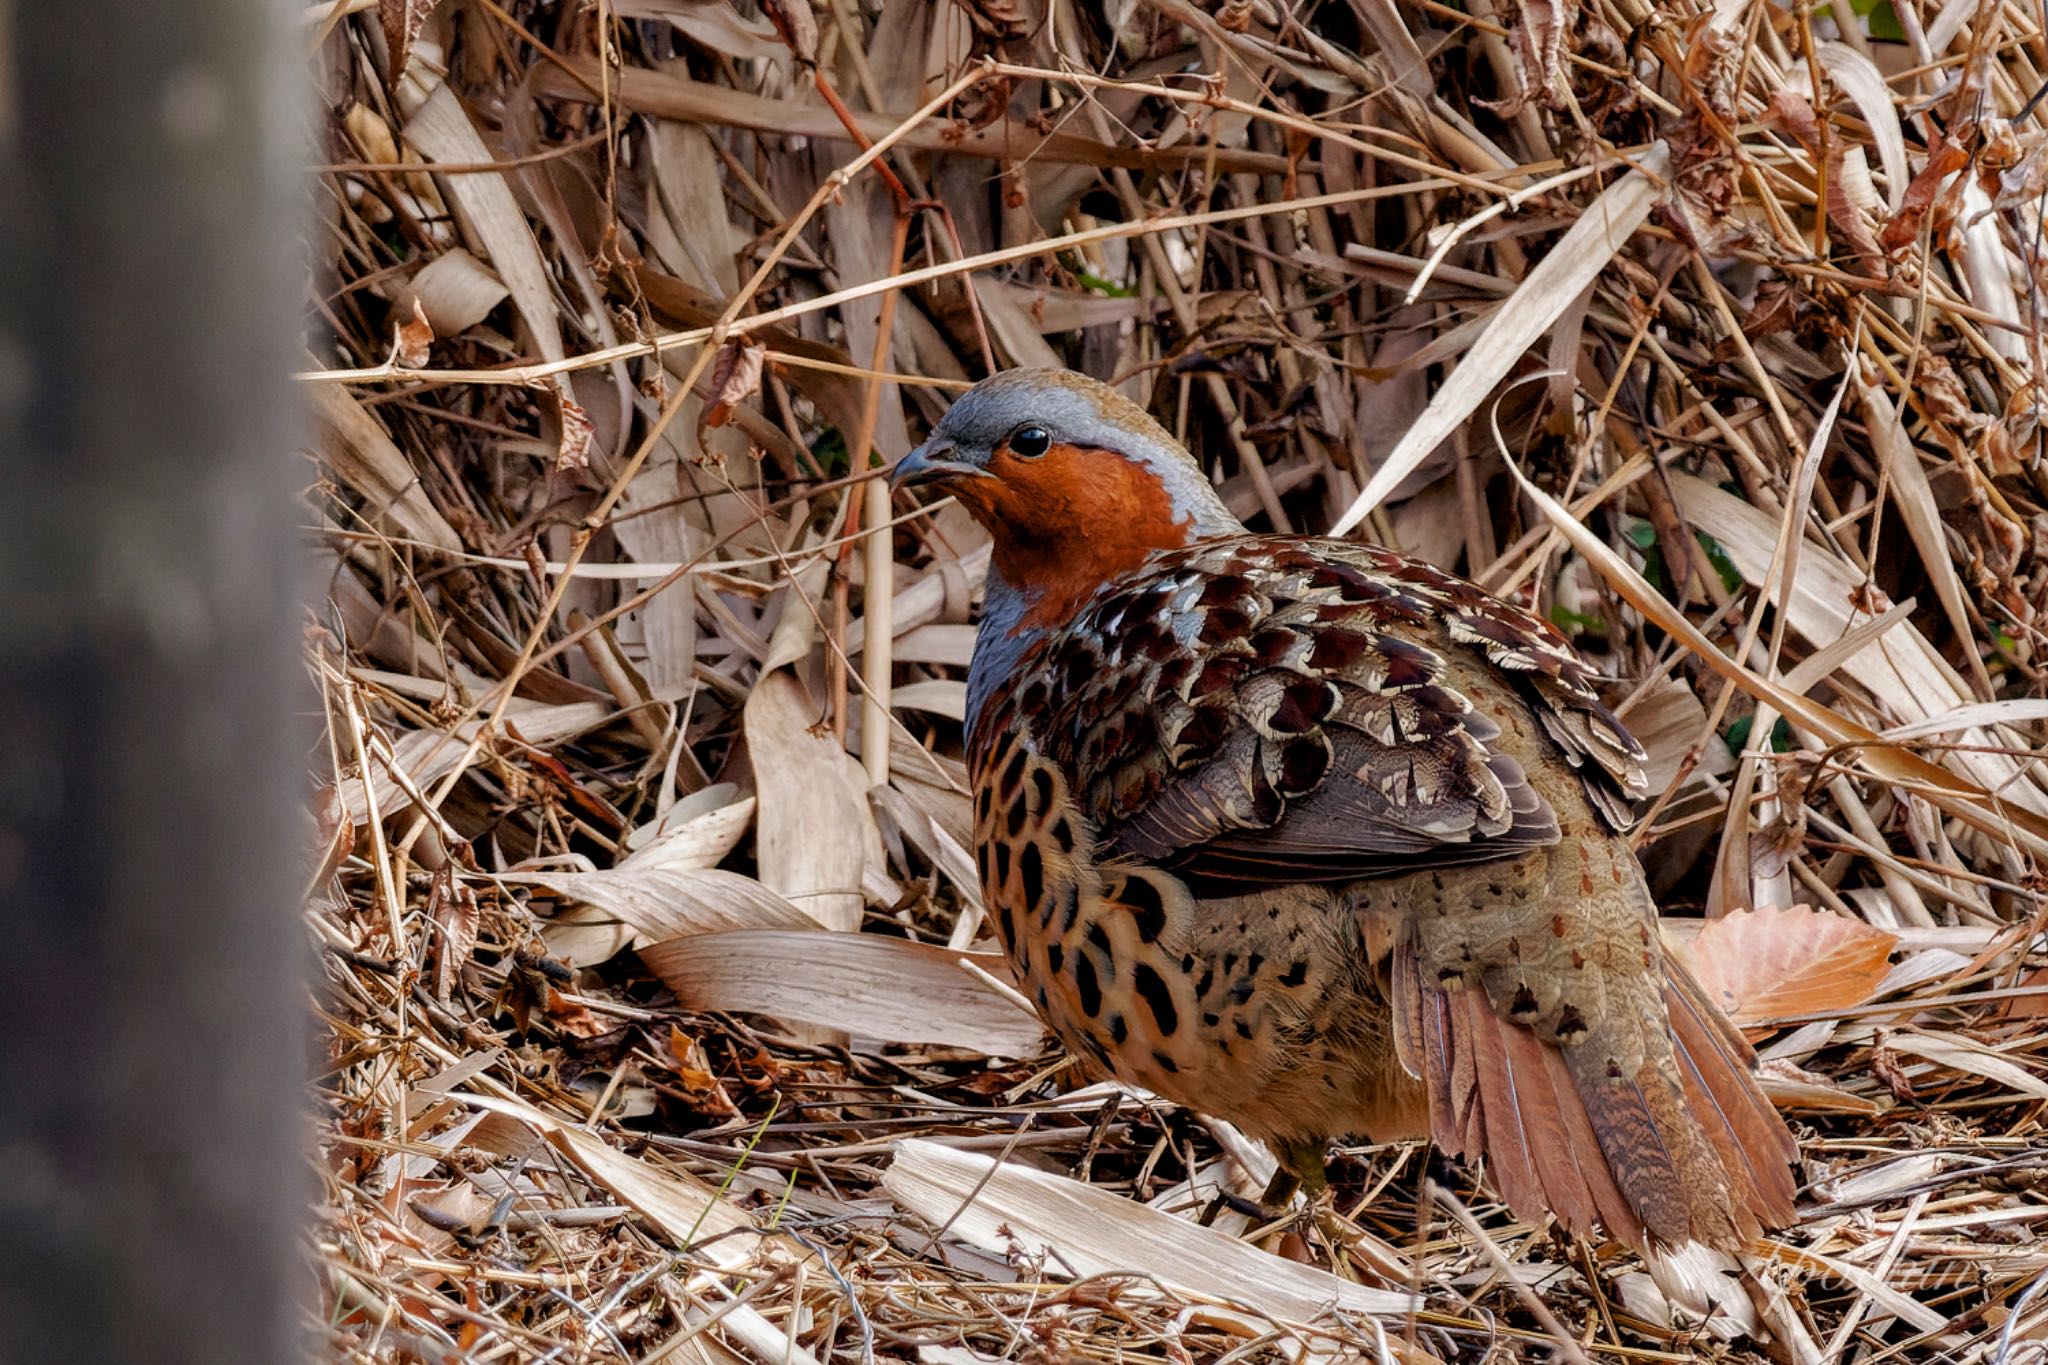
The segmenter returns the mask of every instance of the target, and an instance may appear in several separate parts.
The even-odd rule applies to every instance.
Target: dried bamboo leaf
[[[858,928],[864,903],[860,889],[868,867],[882,868],[881,844],[866,801],[866,774],[829,734],[813,731],[822,714],[793,676],[779,670],[758,681],[744,711],[744,732],[759,801],[757,857],[763,884],[801,903],[821,924],[848,930]]]
[[[1358,525],[1445,437],[1468,420],[1529,347],[1585,290],[1642,225],[1664,192],[1670,164],[1669,150],[1659,141],[1603,193],[1527,275],[1422,414],[1381,463],[1357,497],[1329,532],[1340,537]]]
[[[1084,1277],[1120,1273],[1146,1276],[1171,1289],[1244,1308],[1283,1322],[1311,1323],[1333,1311],[1396,1314],[1409,1309],[1407,1295],[1368,1288],[1263,1252],[1241,1240],[1056,1175],[916,1138],[899,1143],[882,1185],[900,1206],[956,1237],[999,1255],[1052,1256],[1051,1262]]]
[[[464,548],[460,537],[426,496],[410,463],[375,418],[369,415],[346,389],[336,384],[318,383],[308,386],[309,400],[322,429],[334,439],[322,445],[322,456],[337,476],[366,499],[366,519],[374,525],[387,523],[398,535],[436,549],[457,553]]]
[[[758,930],[743,930],[655,944],[640,950],[640,959],[666,983],[687,1008],[758,1013],[888,1042],[941,1044],[999,1057],[1025,1056],[1039,1047],[1044,1027],[1021,1006],[960,965],[965,959],[991,974],[1008,974],[1000,956],[966,953],[869,934]]]
[[[529,225],[506,181],[506,172],[444,173],[453,208],[463,214],[508,290],[542,357],[557,361],[565,356],[549,275]],[[414,111],[404,130],[407,141],[429,161],[462,164],[488,163],[495,159],[452,90],[444,81]]]
[[[806,910],[739,873],[714,869],[622,868],[589,872],[530,872],[505,874],[505,881],[542,887],[583,907],[546,921],[542,929],[552,954],[582,966],[600,962],[625,949],[697,935],[744,929],[825,929]]]

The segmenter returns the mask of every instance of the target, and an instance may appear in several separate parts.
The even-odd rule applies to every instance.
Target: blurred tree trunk
[[[299,918],[308,701],[296,663],[295,408],[284,371],[295,359],[302,123],[286,94],[296,82],[294,5],[282,0],[0,0],[0,931],[0,1360],[269,1362],[303,1357],[307,1268],[298,1237],[308,1199]]]

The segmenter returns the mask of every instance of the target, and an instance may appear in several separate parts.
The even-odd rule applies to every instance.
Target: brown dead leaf
[[[1960,139],[1951,139],[1936,146],[1929,154],[1922,168],[1910,182],[1898,210],[1886,224],[1880,236],[1880,243],[1887,252],[1898,252],[1917,239],[1924,218],[1935,203],[1944,182],[1969,163],[1969,151]],[[1950,193],[1959,200],[1961,191],[1959,184]]]
[[[2008,1019],[2032,1019],[2048,1017],[2048,967],[2040,967],[2028,972],[2015,983],[2017,988],[2036,993],[2015,997],[2007,1001],[2001,1012],[2001,1017]]]
[[[1780,87],[1774,92],[1766,112],[1767,121],[1773,126],[1791,135],[1810,151],[1816,151],[1820,145],[1819,126],[1811,104],[1804,95],[1789,87]]]
[[[474,890],[456,881],[452,866],[435,873],[428,899],[428,914],[438,931],[432,991],[437,999],[446,1002],[458,981],[461,967],[468,962],[477,942],[480,916],[479,904]]]
[[[408,64],[412,46],[426,20],[437,6],[440,0],[379,0],[379,15],[389,54],[388,79],[394,85],[403,74]]]
[[[1887,973],[1889,957],[1899,941],[1895,935],[1843,916],[1795,906],[1772,909],[1739,911],[1707,923],[1692,941],[1678,949],[1700,984],[1736,1025],[1762,1024],[1789,1015],[1819,1013],[1851,1007],[1866,1001]]]

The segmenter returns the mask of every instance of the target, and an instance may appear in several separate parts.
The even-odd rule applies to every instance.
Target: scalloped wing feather
[[[1340,881],[1505,857],[1558,840],[1557,820],[1513,756],[1493,750],[1500,729],[1477,704],[1508,694],[1524,704],[1577,772],[1609,827],[1622,829],[1643,786],[1641,749],[1599,701],[1590,672],[1549,624],[1429,565],[1378,548],[1331,540],[1249,536],[1168,552],[1097,596],[1071,624],[1037,644],[995,706],[1075,778],[1076,795],[1107,853],[1158,863],[1199,881]]]

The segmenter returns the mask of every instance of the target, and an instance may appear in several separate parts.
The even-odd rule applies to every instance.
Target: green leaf
[[[850,455],[845,439],[837,428],[827,427],[812,443],[810,449],[819,467],[827,476],[838,476],[847,473],[850,468]]]
[[[1723,739],[1732,755],[1739,757],[1749,746],[1754,720],[1753,715],[1743,717],[1731,723],[1723,733]],[[1783,717],[1778,717],[1774,723],[1771,735],[1771,748],[1773,752],[1789,752],[1793,744],[1791,728]]]
[[[1715,570],[1724,588],[1731,593],[1737,590],[1743,583],[1742,577],[1732,560],[1717,542],[1705,532],[1696,530],[1696,535],[1710,563]]]
[[[1076,272],[1077,279],[1088,288],[1114,298],[1126,298],[1135,297],[1136,291],[1133,287],[1118,284],[1090,271],[1082,270]]]
[[[1855,14],[1864,19],[1870,37],[1883,41],[1904,42],[1905,36],[1891,0],[1851,0],[1851,7]],[[1825,8],[1816,11],[1817,16],[1827,12]]]
[[[1605,631],[1605,622],[1599,618],[1573,611],[1561,605],[1553,604],[1549,613],[1551,622],[1567,634],[1583,631]]]

